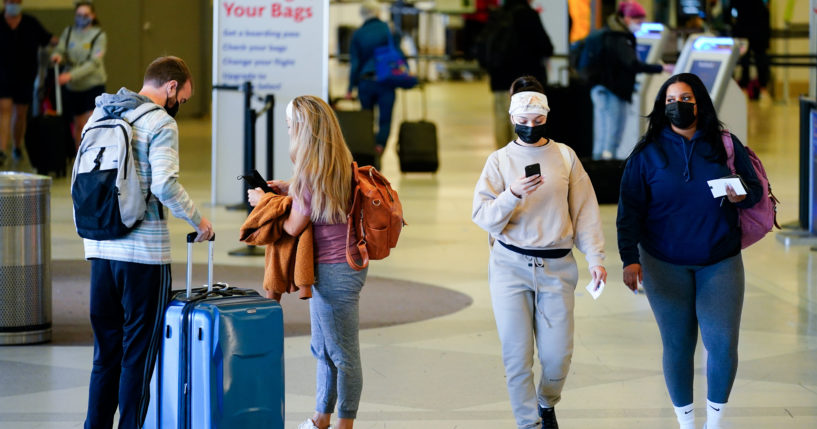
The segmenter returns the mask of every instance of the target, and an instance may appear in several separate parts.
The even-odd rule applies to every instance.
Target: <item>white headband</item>
[[[537,114],[547,116],[550,110],[547,98],[543,93],[532,91],[525,91],[514,94],[511,98],[510,108],[509,111],[510,115],[527,114]]]

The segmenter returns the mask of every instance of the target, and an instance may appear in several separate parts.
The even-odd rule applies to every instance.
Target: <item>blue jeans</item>
[[[378,131],[375,137],[375,141],[378,146],[385,147],[390,134],[393,108],[395,100],[395,90],[393,87],[371,80],[362,79],[358,86],[358,96],[360,100],[362,108],[366,110],[373,110],[375,104],[377,104],[378,110]]]
[[[602,159],[602,152],[609,152],[615,158],[616,153],[623,134],[627,106],[627,102],[621,99],[602,85],[596,85],[591,90],[591,97],[593,104],[593,160]]]
[[[317,360],[317,372],[316,412],[332,414],[338,402],[338,418],[352,419],[356,417],[362,389],[362,371],[359,346],[359,298],[368,270],[354,271],[346,262],[331,264],[317,264],[317,279],[310,302],[311,332],[311,352]]]
[[[139,419],[141,397],[144,390],[148,389],[157,351],[161,343],[161,332],[164,309],[169,301],[171,288],[170,265],[150,265],[99,259],[91,259],[90,318],[94,336],[94,356],[89,388],[89,401],[85,425],[85,429],[111,428],[117,407],[120,413],[119,429],[140,428]]]
[[[663,367],[665,379],[672,402],[677,408],[693,403],[694,356],[699,326],[704,346],[708,352],[706,370],[708,392],[706,398],[715,403],[727,403],[736,374],[738,362],[738,337],[744,294],[744,268],[740,254],[710,265],[700,266],[677,265],[656,259],[641,248],[640,256],[643,272],[643,284],[659,328],[663,345]]]

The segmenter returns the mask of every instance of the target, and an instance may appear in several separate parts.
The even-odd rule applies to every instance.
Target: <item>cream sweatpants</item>
[[[562,390],[570,365],[573,349],[573,329],[574,292],[578,279],[578,270],[572,253],[557,259],[536,258],[516,253],[495,242],[491,252],[489,274],[492,303],[500,341],[508,391],[512,408],[519,429],[537,428],[540,424],[538,407],[551,408],[560,400]],[[532,366],[535,340],[542,372],[538,387],[534,386]]]

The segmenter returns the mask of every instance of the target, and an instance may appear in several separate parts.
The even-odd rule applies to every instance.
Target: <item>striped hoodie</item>
[[[166,219],[168,210],[175,216],[186,221],[195,228],[201,222],[201,216],[190,197],[179,182],[178,130],[176,121],[161,108],[148,113],[132,124],[133,131],[132,152],[144,196],[150,188],[152,195],[148,202],[145,219],[127,235],[118,239],[101,241],[84,239],[85,259],[97,258],[146,264],[167,264],[171,263],[170,240]],[[104,94],[96,98],[96,107],[86,126],[90,126],[99,118],[109,114],[117,116],[144,103],[153,103],[150,99],[122,87],[116,94]]]

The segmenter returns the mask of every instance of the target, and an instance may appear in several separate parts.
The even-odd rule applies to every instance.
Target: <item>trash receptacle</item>
[[[15,172],[0,172],[0,345],[45,342],[51,340],[52,324],[52,304],[50,213],[50,199],[51,177]]]

